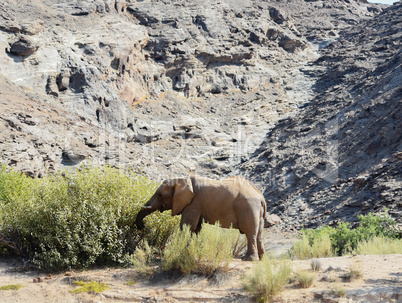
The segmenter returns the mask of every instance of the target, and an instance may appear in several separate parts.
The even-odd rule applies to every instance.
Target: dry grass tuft
[[[292,271],[290,259],[278,259],[265,254],[260,262],[256,262],[249,275],[245,276],[245,289],[253,294],[258,302],[266,302],[272,299],[275,295],[279,294],[290,280]]]
[[[296,280],[301,288],[307,288],[311,287],[314,283],[316,279],[316,275],[314,272],[310,272],[305,270],[301,271],[296,273]]]

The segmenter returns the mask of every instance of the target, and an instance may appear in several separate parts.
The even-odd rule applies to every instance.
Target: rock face
[[[331,199],[345,183],[354,184],[347,197],[351,201],[361,201],[359,192],[366,193],[368,186],[396,187],[399,183],[375,183],[374,170],[385,176],[396,172],[400,138],[395,130],[399,127],[398,89],[393,90],[400,76],[400,61],[392,59],[399,46],[397,16],[392,16],[388,24],[384,15],[398,12],[399,4],[389,8],[364,1],[345,0],[315,1],[292,0],[280,1],[239,1],[235,0],[155,1],[94,0],[68,1],[34,0],[29,3],[7,0],[0,3],[0,149],[1,162],[13,166],[31,176],[38,176],[64,168],[74,168],[83,163],[99,165],[129,166],[156,179],[191,173],[213,176],[242,173],[259,183],[273,212],[278,212],[284,223],[303,223],[321,209],[311,204],[309,194],[316,192],[317,202],[321,194],[342,206],[341,198]],[[343,164],[328,182],[325,173],[332,172],[326,157],[332,142],[341,142],[341,136],[355,138],[336,149],[338,162]],[[396,200],[397,191],[377,189],[378,195],[385,193],[383,199]],[[377,108],[388,108],[393,122],[387,121]],[[375,209],[374,200],[365,200],[365,210]],[[288,205],[299,207],[306,216],[299,222],[298,211]],[[299,142],[309,155],[308,159],[299,156],[301,146]],[[279,178],[285,182],[274,186],[267,181]],[[315,220],[328,221],[343,215],[333,215]],[[309,150],[317,136],[316,148]],[[301,168],[303,160],[310,169]],[[331,119],[337,113],[344,118]]]
[[[339,219],[353,221],[358,215],[388,207],[392,215],[400,219],[402,206],[402,182],[400,169],[402,161],[402,86],[402,54],[400,25],[402,21],[402,3],[397,3],[378,16],[347,29],[340,33],[341,38],[322,50],[322,56],[313,64],[325,71],[315,85],[316,97],[297,115],[280,123],[270,132],[265,141],[252,159],[242,165],[242,170],[251,178],[267,185],[265,193],[273,213],[278,213],[284,222],[302,226],[315,226],[321,222],[336,223]]]

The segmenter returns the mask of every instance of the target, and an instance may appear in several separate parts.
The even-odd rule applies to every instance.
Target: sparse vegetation
[[[298,283],[301,288],[307,288],[311,287],[314,283],[316,279],[316,275],[314,272],[310,272],[306,270],[304,270],[296,273],[296,279]]]
[[[334,255],[343,255],[352,253],[358,247],[359,243],[368,243],[369,240],[376,237],[382,237],[388,239],[397,239],[401,237],[401,233],[397,229],[396,221],[385,210],[383,213],[377,214],[370,213],[365,216],[361,215],[358,217],[360,221],[358,227],[354,228],[347,222],[338,222],[337,227],[324,226],[317,229],[306,229],[302,230],[302,235],[301,240],[295,243],[289,253],[299,259],[306,259],[314,257],[319,258]],[[399,242],[395,240],[396,245],[397,247]],[[387,241],[390,243],[393,241]]]
[[[303,234],[301,240],[298,241],[294,243],[290,251],[289,251],[291,255],[297,258],[302,260],[311,258],[311,246],[309,245],[309,241],[307,236]]]
[[[315,272],[319,271],[321,268],[321,263],[319,259],[317,259],[313,258],[311,261],[311,269]]]
[[[0,255],[19,254],[29,258],[39,267],[59,270],[73,267],[84,268],[94,264],[123,263],[128,252],[134,250],[138,242],[145,238],[152,245],[159,247],[163,246],[178,222],[179,217],[171,217],[169,213],[155,213],[147,217],[145,233],[137,231],[134,226],[134,222],[141,205],[145,203],[157,187],[155,183],[142,176],[109,167],[100,168],[83,168],[73,174],[63,173],[46,176],[42,178],[33,179],[2,166],[0,170]]]
[[[133,286],[137,283],[133,280],[131,280],[126,282],[125,281],[125,285],[129,286]]]
[[[343,279],[347,281],[351,281],[360,279],[363,276],[362,273],[360,264],[356,262],[351,266],[349,267],[349,271],[342,276]]]
[[[8,290],[12,290],[16,291],[23,287],[23,285],[19,284],[10,284],[8,285],[4,285],[0,287],[0,290],[3,291]]]
[[[331,256],[331,244],[329,234],[325,233],[319,233],[316,238],[311,238],[307,235],[303,233],[301,240],[296,242],[290,250],[290,254],[298,259],[305,259],[316,258],[327,257]]]
[[[356,249],[354,253],[361,255],[366,255],[387,254],[402,254],[402,239],[395,239],[387,238],[382,236],[378,236],[370,239],[359,242]]]
[[[153,267],[156,263],[156,256],[160,256],[160,252],[158,253],[157,249],[148,245],[147,241],[143,241],[139,246],[137,246],[133,254],[129,256],[129,260],[134,268],[142,274],[145,275],[149,275],[153,273]]]
[[[233,257],[233,251],[238,241],[239,233],[237,230],[220,228],[218,223],[214,225],[204,224],[201,230],[198,234],[192,234],[188,226],[183,226],[183,228],[175,231],[167,243],[162,255],[162,269],[166,271],[173,270],[178,270],[184,274],[199,273],[209,275],[218,270],[226,270]]]
[[[267,254],[262,257],[261,262],[256,262],[250,273],[245,277],[245,289],[253,294],[258,302],[267,302],[282,291],[291,278],[292,271],[291,267],[291,263],[289,259],[277,259]]]
[[[93,281],[89,282],[79,281],[74,281],[73,284],[78,287],[70,291],[75,294],[76,294],[85,292],[93,294],[100,293],[105,290],[109,289],[109,286],[102,282],[97,282]]]
[[[344,288],[340,287],[334,287],[332,291],[333,291],[334,295],[338,297],[345,297],[346,295],[346,290]]]

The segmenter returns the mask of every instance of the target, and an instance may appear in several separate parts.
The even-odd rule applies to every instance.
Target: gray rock
[[[35,52],[36,52],[39,47],[39,45],[38,45],[29,38],[25,36],[21,36],[18,40],[10,44],[10,47],[9,52],[12,54],[20,56],[27,56],[31,55]]]

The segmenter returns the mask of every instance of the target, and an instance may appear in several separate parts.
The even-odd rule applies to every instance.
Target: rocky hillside
[[[333,224],[340,220],[353,221],[359,214],[388,207],[391,214],[400,220],[402,207],[402,49],[402,5],[400,1],[377,16],[340,32],[340,38],[322,50],[320,58],[311,64],[316,73],[320,68],[323,72],[314,86],[316,96],[295,116],[280,122],[267,136],[265,141],[249,161],[243,164],[241,168],[247,176],[265,185],[265,194],[272,212],[281,214],[285,221],[300,226],[316,226],[322,222]]]
[[[64,168],[74,168],[82,163],[128,167],[157,179],[163,179],[172,175],[194,173],[218,177],[240,173],[257,182],[264,191],[270,208],[292,224],[325,222],[349,216],[337,211],[321,217],[321,211],[348,205],[352,211],[375,209],[384,203],[395,209],[401,173],[398,169],[400,94],[399,28],[400,4],[389,7],[353,0],[309,1],[305,0],[267,1],[180,1],[90,0],[72,1],[6,0],[0,3],[0,160],[33,177]]]

